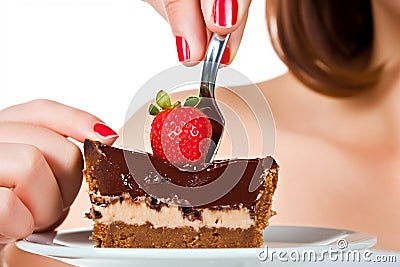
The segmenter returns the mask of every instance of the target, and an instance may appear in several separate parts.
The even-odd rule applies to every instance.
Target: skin
[[[258,85],[268,100],[275,119],[277,134],[275,157],[281,165],[280,178],[274,201],[274,208],[279,214],[271,220],[271,224],[303,225],[342,228],[368,232],[378,237],[378,242],[376,248],[400,251],[398,240],[400,219],[400,213],[396,207],[400,200],[400,107],[397,102],[400,97],[400,56],[397,52],[400,44],[400,36],[397,29],[400,24],[400,6],[396,0],[372,1],[375,25],[375,34],[373,56],[373,65],[386,64],[380,82],[375,88],[358,96],[344,99],[331,98],[318,94],[306,87],[289,73]],[[47,165],[57,161],[50,149],[47,156],[31,147],[27,139],[20,136],[26,145],[0,146],[1,151],[11,152],[10,157],[17,157],[12,151],[25,151],[28,158],[36,158],[44,167],[35,169],[47,173],[49,184],[43,186],[51,187],[53,203],[48,214],[41,214],[33,202],[29,205],[22,205],[23,200],[11,195],[20,193],[2,188],[0,193],[7,196],[18,212],[15,216],[21,216],[21,224],[7,230],[9,236],[25,236],[34,230],[49,227],[42,218],[48,217],[54,221],[62,215],[63,206],[71,200],[56,189],[53,176]],[[178,20],[179,5],[185,2],[186,8],[188,3],[184,1],[170,1],[175,8],[164,9],[163,3],[154,0],[148,1],[169,20],[174,33],[196,35],[196,30],[192,28],[197,22],[185,24]],[[55,266],[55,262],[46,258],[19,251],[13,244],[2,251],[2,264],[12,266],[26,262],[38,264],[42,266]],[[35,122],[40,130],[27,124],[30,120],[25,121],[17,120],[18,125],[2,120],[0,112],[0,126],[5,125],[20,131],[18,127],[29,128],[33,136],[46,131],[48,121]],[[222,30],[205,24],[202,29],[221,33],[225,33],[243,28],[247,14],[239,12],[240,17],[234,29]],[[196,55],[193,59],[201,59],[204,54],[206,43],[201,33],[196,45],[191,45],[191,55]],[[80,142],[84,134],[94,134],[86,126],[99,119],[88,116],[81,133],[73,133]],[[230,92],[220,90],[217,96],[222,102],[231,103],[236,99]],[[76,162],[71,166],[81,166],[77,150],[59,139],[60,146],[67,146]],[[23,171],[22,176],[28,182],[31,176],[29,169],[36,171],[30,164]],[[48,136],[55,136],[54,131],[59,136],[70,135],[57,131],[57,127],[49,129]],[[242,34],[239,30],[236,38],[232,47],[238,46]],[[243,102],[235,101],[235,109],[246,108]],[[250,120],[251,114],[243,112],[242,121]],[[203,14],[206,18],[211,14],[199,10],[197,5],[197,14]],[[75,186],[67,195],[73,197],[77,190]],[[177,24],[190,26],[181,32]],[[196,42],[196,37],[186,37],[190,42]],[[2,241],[7,241],[3,230]],[[36,226],[32,226],[32,221],[39,222]],[[61,174],[66,169],[59,166]],[[16,170],[9,163],[11,172]],[[81,213],[73,215],[81,218]],[[101,140],[110,143],[114,140]],[[224,153],[223,146],[220,153]]]
[[[377,249],[400,250],[398,239],[399,235],[400,213],[395,206],[400,200],[400,171],[398,163],[400,159],[400,109],[397,102],[400,92],[400,80],[399,76],[400,64],[398,53],[394,53],[400,43],[400,39],[396,29],[400,22],[400,8],[396,1],[373,1],[373,8],[376,34],[374,42],[373,65],[386,64],[380,83],[370,91],[359,96],[345,99],[329,98],[309,90],[289,73],[270,81],[261,83],[260,86],[270,103],[277,127],[277,156],[282,166],[279,184],[274,204],[278,214],[271,223],[320,226],[351,229],[368,232],[378,237]]]
[[[115,141],[116,135],[109,138],[100,136],[94,132],[93,127],[96,123],[101,123],[100,119],[86,112],[55,102],[47,100],[35,100],[30,102],[13,106],[0,111],[0,200],[0,251],[0,265],[15,266],[7,261],[10,249],[3,246],[8,243],[27,236],[33,232],[38,232],[53,229],[64,220],[81,186],[82,178],[83,161],[80,149],[72,142],[67,137],[83,142],[85,138],[92,138],[111,145]],[[15,250],[15,245],[10,245],[11,251]],[[20,260],[19,257],[11,257],[12,260]]]
[[[172,33],[176,36],[182,36],[188,43],[190,50],[190,60],[183,63],[188,66],[192,66],[203,60],[204,58],[210,36],[212,32],[224,35],[230,33],[232,34],[228,44],[230,50],[230,54],[228,64],[234,59],[240,43],[246,23],[248,11],[251,0],[238,0],[238,8],[237,21],[234,25],[227,27],[220,27],[213,22],[213,10],[214,0],[147,0],[146,2],[150,4],[157,12],[167,20],[171,27]]]
[[[305,225],[352,229],[368,232],[378,237],[377,249],[400,250],[398,241],[400,217],[400,212],[393,206],[400,201],[399,151],[400,110],[397,102],[400,92],[400,80],[399,76],[400,62],[396,49],[400,43],[400,39],[396,29],[400,22],[400,9],[396,1],[373,1],[373,6],[375,34],[373,56],[373,65],[385,64],[380,83],[368,92],[352,98],[340,99],[331,98],[318,94],[307,88],[289,73],[270,81],[263,82],[259,85],[269,101],[275,119],[277,130],[277,147],[276,156],[282,165],[279,184],[274,204],[278,214],[271,222],[278,224]]]
[[[279,184],[274,204],[278,214],[271,222],[275,224],[306,225],[353,229],[372,233],[378,237],[377,249],[400,250],[397,238],[400,234],[398,227],[400,223],[400,213],[392,206],[400,201],[399,170],[398,163],[400,159],[400,112],[398,102],[400,91],[400,57],[398,51],[400,40],[398,29],[400,22],[400,6],[398,1],[385,0],[381,1],[372,0],[375,32],[373,47],[372,67],[384,64],[380,82],[372,90],[354,97],[342,99],[326,97],[315,92],[305,86],[289,73],[270,81],[261,82],[259,86],[269,102],[275,120],[277,131],[276,157],[282,165]],[[187,1],[171,1],[175,7],[176,14],[171,14],[168,7],[162,9],[159,1],[149,1],[154,6],[158,3],[156,10],[167,18],[180,15],[184,18],[184,12],[187,8]],[[174,33],[179,27],[191,27],[189,33],[200,36],[203,28],[196,29],[190,24],[184,25],[176,18],[168,20]],[[210,13],[208,9],[198,9],[192,12],[202,12],[209,31],[226,34],[225,29],[221,29],[210,23]],[[246,16],[239,14],[238,24],[229,30],[239,35]],[[219,99],[226,103],[232,102],[232,95],[219,91]],[[235,103],[234,109],[241,110],[245,106]],[[199,51],[204,52],[205,47],[202,42]],[[248,4],[239,1],[239,6]],[[245,116],[242,121],[249,120]]]

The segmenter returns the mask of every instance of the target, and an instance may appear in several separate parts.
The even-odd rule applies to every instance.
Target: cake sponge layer
[[[110,248],[116,247],[123,248],[226,248],[249,247],[260,247],[262,244],[262,233],[255,230],[253,226],[248,229],[211,228],[203,227],[197,231],[190,227],[168,228],[152,228],[151,224],[141,225],[129,225],[118,221],[108,225],[102,224],[95,224],[92,238],[99,247]]]

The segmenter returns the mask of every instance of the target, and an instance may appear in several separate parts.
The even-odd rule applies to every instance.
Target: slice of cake
[[[262,232],[268,224],[268,220],[274,213],[271,208],[272,198],[277,184],[279,167],[272,157],[248,159],[221,160],[213,162],[202,170],[195,172],[181,170],[164,160],[145,152],[126,150],[105,145],[94,141],[86,140],[84,144],[84,153],[86,166],[85,173],[86,180],[89,185],[89,193],[92,206],[88,216],[94,220],[94,226],[92,238],[98,247],[155,248],[215,248],[260,247],[263,243]]]

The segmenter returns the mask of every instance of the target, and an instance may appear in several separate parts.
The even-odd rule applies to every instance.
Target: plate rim
[[[157,259],[155,260],[170,259],[195,259],[200,258],[204,259],[205,254],[207,259],[241,259],[245,259],[257,257],[267,246],[269,250],[285,251],[288,252],[295,249],[300,251],[307,250],[313,250],[317,253],[322,253],[322,251],[331,248],[337,248],[336,241],[326,244],[318,244],[312,243],[302,246],[280,247],[268,247],[268,244],[258,248],[196,248],[192,249],[184,248],[107,248],[85,247],[73,247],[52,242],[51,244],[36,243],[28,240],[29,237],[17,241],[16,246],[20,249],[32,253],[50,257],[65,257],[78,259],[81,258],[94,258],[98,259],[103,258],[112,258],[146,260]],[[335,228],[304,226],[276,225],[271,225],[267,227],[278,228],[301,229],[329,231],[330,230],[342,231],[347,239],[357,236],[361,236],[363,238],[348,243],[345,250],[354,250],[367,249],[372,247],[377,243],[377,238],[371,234],[364,232]],[[77,228],[53,231],[55,235],[60,234],[85,233],[92,231],[92,227],[86,227],[82,228]],[[33,234],[40,236],[45,234],[49,234],[49,232]]]

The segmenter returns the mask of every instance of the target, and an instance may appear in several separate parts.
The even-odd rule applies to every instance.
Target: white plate
[[[189,266],[194,267],[198,266],[207,267],[216,266],[220,267],[225,266],[270,266],[282,262],[281,256],[293,261],[291,257],[305,253],[315,253],[316,258],[331,250],[335,250],[339,252],[367,249],[373,246],[376,242],[376,238],[369,234],[337,229],[289,226],[269,226],[263,235],[267,241],[262,248],[213,249],[138,249],[116,248],[94,248],[93,242],[89,240],[91,229],[77,229],[64,231],[34,234],[23,240],[17,242],[17,246],[21,249],[29,252],[46,256],[71,264],[79,266],[109,266],[113,265],[117,266]]]

